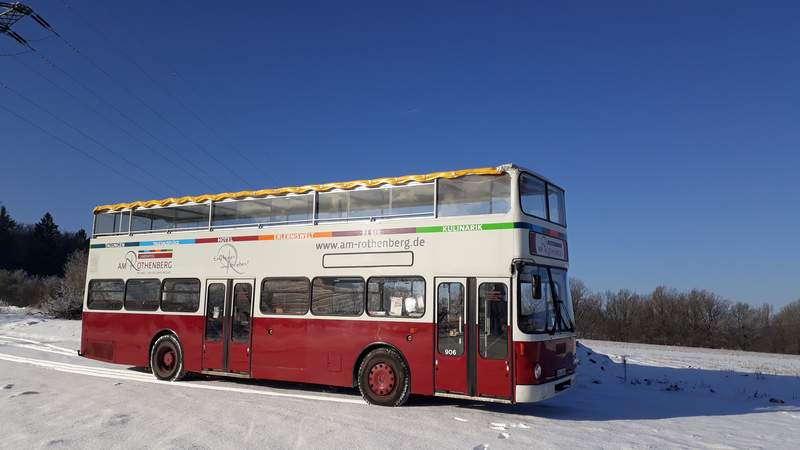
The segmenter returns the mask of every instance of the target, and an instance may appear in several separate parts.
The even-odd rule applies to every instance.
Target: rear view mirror
[[[532,298],[539,299],[543,298],[542,297],[542,285],[541,278],[538,274],[533,276],[532,285],[533,287]]]

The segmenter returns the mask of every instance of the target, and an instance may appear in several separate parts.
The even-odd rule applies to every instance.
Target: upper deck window
[[[209,217],[209,204],[196,204],[162,208],[138,209],[133,211],[131,230],[135,232],[138,231],[152,231],[182,229],[201,228],[207,228]]]
[[[109,234],[128,233],[128,223],[130,219],[130,212],[124,211],[126,212],[104,213],[95,215],[94,230],[94,234]]]
[[[214,227],[238,225],[307,223],[313,220],[313,194],[306,194],[283,197],[214,203],[212,223]]]
[[[324,192],[319,194],[318,219],[323,222],[380,218],[432,215],[434,207],[434,183],[425,184],[344,191]]]
[[[548,197],[549,219],[551,221],[561,225],[565,225],[565,199],[563,190],[552,185],[548,184],[547,188],[548,190]]]
[[[523,172],[520,176],[519,188],[520,194],[520,203],[524,213],[539,218],[550,221],[563,226],[566,224],[565,215],[565,203],[563,190],[532,175]]]
[[[506,213],[510,207],[510,177],[506,174],[501,175],[470,175],[453,179],[440,179],[438,194],[438,216],[451,216]]]

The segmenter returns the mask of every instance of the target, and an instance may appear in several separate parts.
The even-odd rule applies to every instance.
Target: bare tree
[[[69,257],[64,268],[64,276],[61,280],[58,288],[54,295],[50,296],[43,304],[43,309],[48,313],[58,318],[77,319],[81,317],[82,308],[86,278],[88,259],[88,253],[84,250],[80,250],[72,253]]]

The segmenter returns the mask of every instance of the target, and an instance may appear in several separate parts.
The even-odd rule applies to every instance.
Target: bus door
[[[437,305],[436,314],[437,319],[436,334],[435,371],[435,391],[441,392],[470,395],[468,375],[468,362],[469,344],[470,327],[468,327],[467,294],[468,282],[467,278],[436,278],[436,301]]]
[[[206,281],[206,308],[205,329],[203,347],[203,370],[231,372],[245,374],[250,372],[250,349],[252,322],[252,312],[254,285],[254,280],[228,279],[211,279]]]
[[[512,393],[511,351],[511,336],[509,300],[510,296],[509,280],[505,278],[477,278],[475,284],[477,291],[477,316],[476,335],[477,339],[476,378],[476,392],[478,396],[511,399]]]
[[[510,317],[508,279],[502,278],[436,278],[437,319],[435,365],[435,391],[442,393],[510,399],[512,390],[510,347]]]

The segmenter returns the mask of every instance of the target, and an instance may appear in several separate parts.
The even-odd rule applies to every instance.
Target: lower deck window
[[[397,277],[388,278],[378,277],[369,278],[368,289],[367,313],[372,316],[407,317],[421,317],[425,311],[425,282],[423,278],[417,277],[407,277],[403,278]]]
[[[196,279],[166,279],[163,283],[161,298],[161,310],[167,312],[195,312],[198,310],[200,301],[200,281]]]
[[[364,298],[365,284],[363,278],[351,277],[320,277],[313,280],[311,312],[315,315],[344,316],[360,316],[364,310]]]
[[[160,280],[156,279],[129,279],[126,284],[124,304],[126,310],[135,311],[153,311],[157,310],[159,306]]]
[[[308,313],[309,305],[310,283],[307,278],[273,278],[263,280],[261,292],[260,309],[262,313],[269,314],[277,314],[302,315]]]
[[[87,299],[87,305],[88,309],[97,310],[120,310],[123,305],[123,299],[125,287],[123,280],[119,279],[113,279],[111,280],[91,280],[89,283]]]

